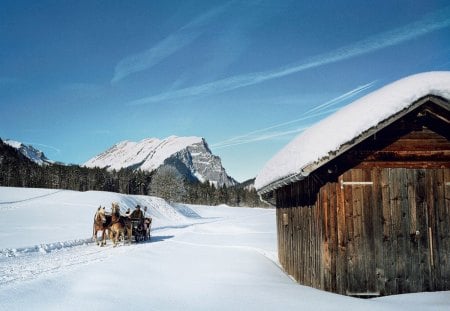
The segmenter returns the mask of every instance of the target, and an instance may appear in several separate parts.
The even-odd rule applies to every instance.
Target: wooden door
[[[347,278],[346,293],[352,295],[386,295],[402,293],[450,289],[450,169],[373,168],[371,169],[352,169],[340,177],[341,189],[341,202],[345,211],[345,237],[344,250]]]
[[[374,203],[373,192],[373,184],[370,170],[356,169],[352,169],[341,176],[340,181],[340,194],[345,213],[345,256],[347,279],[346,294],[354,296],[375,296],[379,295],[376,284],[376,265],[375,261],[376,255],[373,220]]]
[[[449,256],[450,252],[450,232],[449,195],[445,180],[449,175],[449,169],[416,169],[392,168],[387,170],[386,176],[389,185],[388,190],[389,201],[384,200],[383,213],[383,219],[387,220],[384,226],[384,232],[389,233],[388,243],[384,245],[385,262],[378,265],[384,266],[385,279],[384,288],[380,289],[387,294],[441,290],[448,289],[450,278]]]

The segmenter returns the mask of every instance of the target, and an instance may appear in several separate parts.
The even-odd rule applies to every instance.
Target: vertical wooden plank
[[[384,269],[383,246],[383,225],[384,221],[383,216],[382,184],[381,177],[381,168],[374,168],[371,172],[372,176],[371,178],[373,182],[372,191],[372,210],[373,232],[373,244],[375,263],[376,282],[376,286],[375,291],[379,291],[381,296],[385,294],[385,273]]]
[[[331,292],[331,250],[330,252],[331,235],[330,220],[331,222],[330,203],[330,184],[326,184],[328,185],[324,185],[319,193],[319,203],[316,207],[320,212],[320,217],[322,220],[323,242],[323,247],[322,254],[323,252],[322,262],[323,268],[322,279],[323,289]]]
[[[296,190],[298,198],[297,207],[296,221],[297,225],[296,229],[296,239],[294,242],[296,246],[297,250],[296,257],[296,272],[297,278],[302,280],[302,284],[305,284],[304,271],[308,268],[307,263],[304,259],[304,240],[305,219],[306,217],[305,212],[306,208],[302,202],[301,203],[301,198],[308,194],[309,189],[305,187],[305,181],[300,181],[302,182],[297,183],[297,188]]]
[[[345,215],[346,233],[346,254],[345,254],[347,270],[347,287],[345,292],[355,292],[355,289],[357,289],[357,281],[355,277],[355,251],[356,253],[354,242],[354,224],[353,217],[354,213],[353,208],[353,196],[352,187],[343,186],[344,200]],[[352,181],[352,171],[350,170],[343,175],[344,181]]]
[[[313,204],[311,207],[313,217],[312,238],[313,236],[312,242],[313,240],[313,254],[312,252],[313,258],[313,274],[312,278],[313,282],[313,286],[316,288],[320,288],[320,281],[321,277],[318,273],[319,268],[318,261],[321,258],[320,253],[320,249],[318,245],[318,242],[321,237],[319,236],[321,235],[319,226],[317,225],[318,217],[318,212],[315,206]]]
[[[363,187],[362,200],[362,216],[361,214],[362,222],[362,232],[364,248],[363,264],[365,264],[366,280],[366,286],[367,292],[373,293],[377,292],[376,269],[375,242],[375,238],[373,222],[375,215],[374,215],[376,208],[373,203],[373,184],[371,169],[366,169],[362,171],[362,181],[371,181],[372,185],[366,185]]]
[[[337,271],[336,271],[338,247],[337,229],[337,208],[338,210],[337,199],[338,183],[332,183],[330,189],[330,202],[329,207],[330,223],[329,221],[330,227],[330,238],[329,243],[330,247],[331,267],[331,280],[330,289],[333,293],[337,291],[336,279],[336,275]]]
[[[310,214],[310,210],[309,208],[305,208],[305,221],[306,219],[304,234],[303,240],[304,246],[304,254],[305,258],[304,263],[305,261],[304,267],[305,267],[304,271],[305,283],[306,285],[311,286],[310,277],[311,268],[310,261],[310,256],[311,252],[310,245],[310,220],[311,222]]]
[[[431,291],[430,282],[430,268],[428,244],[428,217],[426,197],[425,176],[427,170],[421,169],[416,169],[416,196],[415,194],[416,201],[416,222],[417,230],[419,233],[417,241],[417,251],[419,258],[420,291]]]
[[[320,201],[316,201],[313,207],[315,214],[315,225],[316,237],[315,241],[316,245],[316,253],[315,268],[315,272],[316,288],[323,288],[324,281],[323,276],[323,266],[322,262],[324,253],[323,252],[323,248],[324,234],[322,225],[322,221],[321,208]],[[317,183],[315,181],[314,186],[314,192],[318,191],[320,194]]]
[[[353,212],[352,216],[353,222],[353,233],[352,240],[348,240],[352,242],[353,248],[351,256],[352,260],[353,278],[353,282],[351,292],[354,293],[360,293],[367,292],[367,275],[365,259],[367,252],[364,241],[364,231],[362,218],[363,210],[363,193],[364,185],[355,185],[345,187],[345,191],[352,190],[352,198],[351,205]],[[364,181],[362,177],[362,169],[352,169],[351,171],[352,175],[351,180],[355,182]]]
[[[397,267],[398,289],[399,293],[406,293],[410,291],[409,276],[409,272],[411,269],[409,259],[411,255],[409,244],[409,221],[410,217],[409,214],[408,191],[406,168],[398,168],[398,181],[399,191],[398,195],[399,219],[399,231],[397,237],[398,244]]]
[[[408,271],[407,271],[409,282],[410,292],[416,292],[420,291],[421,277],[419,272],[420,270],[420,264],[418,248],[418,240],[419,234],[417,222],[416,189],[417,170],[413,169],[408,169],[406,173],[407,191],[408,202],[409,218],[409,233],[408,250],[409,257],[405,258],[408,262]]]
[[[427,212],[427,224],[428,246],[429,266],[430,264],[429,275],[429,287],[431,291],[435,290],[436,276],[435,272],[438,268],[436,262],[436,254],[435,250],[436,246],[435,239],[436,234],[435,209],[434,203],[435,191],[433,184],[434,184],[434,170],[428,169],[425,175],[426,198]]]
[[[305,281],[305,275],[304,271],[309,268],[304,258],[305,252],[304,243],[305,245],[305,230],[306,226],[305,222],[307,217],[305,213],[306,209],[303,202],[301,202],[301,198],[308,194],[309,189],[305,185],[305,180],[298,183],[297,193],[298,191],[299,202],[297,203],[298,207],[298,211],[297,216],[298,220],[298,227],[296,228],[297,238],[295,242],[297,249],[296,259],[297,263],[297,272],[298,278],[302,280],[302,284],[306,284]]]
[[[316,203],[317,204],[313,207],[316,214],[316,228],[317,232],[316,247],[316,269],[315,278],[317,281],[317,288],[323,288],[324,281],[323,278],[323,264],[322,264],[324,252],[323,245],[323,234],[324,234],[322,225],[320,212],[318,204]]]
[[[299,273],[301,279],[303,284],[307,285],[307,276],[306,272],[308,268],[306,257],[307,251],[306,243],[307,221],[307,209],[302,202],[302,207],[300,215],[301,219],[301,228],[299,228],[299,254],[301,262]],[[307,190],[304,185],[302,181],[300,190],[303,195],[306,195]]]
[[[394,169],[390,169],[390,178],[389,182],[390,186],[390,203],[391,225],[391,246],[392,252],[389,259],[392,267],[392,283],[391,287],[392,289],[392,293],[398,293],[398,277],[397,279],[398,271],[398,240],[400,221],[399,219],[400,209],[398,201],[399,199],[398,170],[393,168]]]
[[[288,243],[289,239],[288,235],[289,233],[290,219],[289,210],[286,206],[285,201],[284,203],[286,196],[286,189],[282,188],[280,191],[282,195],[281,196],[283,211],[287,216],[288,222],[283,228],[284,237],[283,242],[283,252],[284,266],[287,273],[288,271]]]
[[[340,185],[343,181],[344,175],[340,175],[338,179],[339,180],[338,189],[338,204],[337,217],[338,221],[337,224],[338,246],[338,251],[336,267],[336,276],[337,292],[341,294],[345,294],[347,287],[347,263],[346,252],[347,244],[346,221],[345,198],[343,189]]]
[[[309,257],[310,263],[310,268],[309,273],[310,271],[310,286],[314,287],[315,281],[315,268],[314,264],[315,260],[315,250],[314,245],[315,247],[313,235],[316,235],[313,231],[314,225],[314,210],[311,208],[309,208],[310,218],[309,237],[310,237],[309,241],[311,242],[309,243],[310,249],[310,259]]]
[[[446,232],[445,221],[446,217],[450,217],[450,215],[446,216],[444,212],[445,210],[445,200],[443,199],[445,195],[445,190],[444,173],[443,169],[435,169],[434,172],[435,179],[434,182],[435,193],[434,200],[435,214],[435,218],[436,226],[435,224],[436,258],[436,269],[435,273],[436,279],[435,286],[435,290],[445,290],[445,276],[448,262],[447,264],[444,253],[446,252],[445,245]],[[450,251],[450,249],[446,251]]]
[[[295,224],[294,219],[294,208],[290,207],[288,209],[289,218],[288,233],[287,258],[286,256],[288,263],[288,271],[289,275],[293,276],[294,274],[294,262],[292,254],[293,254],[293,232]],[[286,198],[290,198],[291,190],[291,185],[289,185],[285,187]]]
[[[299,224],[298,221],[299,221],[298,216],[298,211],[296,191],[297,187],[297,183],[289,185],[289,195],[292,201],[290,205],[292,210],[292,223],[291,242],[290,259],[292,262],[292,268],[291,275],[298,281],[298,266],[299,268],[298,259],[298,251],[297,244],[298,238],[297,234],[298,232],[297,228]]]
[[[444,181],[444,203],[443,208],[444,220],[442,225],[445,229],[445,232],[443,229],[443,239],[444,241],[443,246],[444,250],[441,253],[441,259],[444,264],[445,262],[444,268],[442,272],[442,277],[444,281],[444,290],[450,290],[450,169],[446,168],[443,169]]]
[[[286,207],[287,205],[285,201],[286,201],[286,187],[284,187],[279,190],[280,196],[280,205],[282,208],[283,214],[287,214],[288,224],[283,226],[282,230],[283,232],[283,255],[282,253],[283,261],[283,266],[286,272],[289,274],[289,264],[288,259],[289,251],[288,246],[289,248],[289,232],[291,224],[290,214],[290,210]]]
[[[386,168],[381,170],[381,185],[382,203],[383,225],[383,256],[384,278],[385,285],[384,283],[385,294],[388,295],[395,293],[395,275],[394,264],[395,264],[392,260],[393,256],[392,239],[393,241],[392,232],[392,218],[391,214],[390,193],[390,175],[391,169]]]
[[[444,238],[444,234],[442,234],[446,229],[441,227],[440,219],[446,217],[439,213],[445,203],[442,199],[444,195],[444,190],[443,171],[440,169],[433,169],[428,170],[427,187],[427,193],[429,196],[427,202],[429,202],[429,240],[431,267],[431,282],[433,290],[441,290],[442,286],[442,269],[446,270],[441,264],[441,258],[440,254]]]
[[[392,259],[394,270],[394,274],[393,276],[395,281],[393,289],[393,293],[402,293],[403,291],[405,274],[404,247],[404,230],[402,210],[403,194],[404,185],[402,176],[405,169],[401,168],[391,169],[390,180],[391,189],[390,193],[391,197],[390,200],[391,206],[392,228],[392,247],[393,251],[392,255]]]

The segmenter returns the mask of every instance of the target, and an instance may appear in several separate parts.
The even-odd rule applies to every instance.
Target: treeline
[[[109,171],[101,168],[88,168],[75,165],[66,165],[56,164],[39,166],[10,146],[3,143],[0,138],[0,186],[17,187],[46,188],[86,191],[91,190],[116,192],[127,194],[149,195],[161,197],[171,202],[211,205],[226,204],[232,206],[264,206],[254,189],[247,189],[238,185],[230,187],[217,186],[207,181],[201,182],[186,179],[174,166],[163,166],[151,173],[126,169]]]

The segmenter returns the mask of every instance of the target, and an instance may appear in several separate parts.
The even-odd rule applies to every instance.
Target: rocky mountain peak
[[[203,182],[207,180],[219,186],[223,185],[230,186],[238,183],[228,175],[222,165],[220,157],[212,154],[205,139],[200,137],[183,137],[171,136],[165,139],[147,138],[137,142],[126,141],[116,144],[104,152],[87,161],[83,166],[92,167],[98,167],[118,170],[124,168],[138,169],[150,172],[156,170],[163,165],[169,165],[173,166],[188,179],[196,179]]]

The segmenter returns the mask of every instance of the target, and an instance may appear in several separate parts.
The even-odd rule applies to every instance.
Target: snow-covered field
[[[83,192],[0,187],[0,310],[116,310],[125,308],[129,310],[450,310],[450,292],[411,294],[364,300],[332,294],[299,285],[293,281],[279,268],[276,258],[276,242],[275,211],[271,209],[254,209],[181,205],[170,205],[161,199],[144,196],[131,196],[102,192]],[[101,248],[91,242],[93,214],[99,205],[110,207],[112,202],[118,202],[123,209],[140,204],[147,207],[154,220],[151,242],[113,248],[108,240],[108,246]]]

